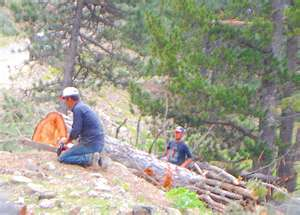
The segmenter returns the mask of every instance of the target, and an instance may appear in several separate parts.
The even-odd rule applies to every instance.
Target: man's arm
[[[161,158],[166,157],[168,161],[169,156],[170,146],[170,142],[167,142],[167,146],[165,151],[164,154],[162,154]]]
[[[70,143],[72,140],[77,139],[81,132],[83,123],[83,118],[81,110],[75,109],[73,113],[73,121],[72,128],[67,140],[67,143]]]
[[[192,161],[192,155],[188,147],[188,146],[185,145],[185,152],[187,159],[179,166],[186,168]]]

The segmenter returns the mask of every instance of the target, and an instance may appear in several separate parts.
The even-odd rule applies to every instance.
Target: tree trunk
[[[280,130],[280,134],[281,146],[279,152],[279,157],[284,156],[279,162],[277,173],[278,176],[286,180],[285,186],[289,192],[293,192],[295,190],[296,184],[297,173],[294,167],[295,158],[294,160],[292,155],[291,157],[292,144],[292,140],[293,130],[295,118],[293,115],[294,111],[288,107],[282,111],[282,117]],[[291,36],[287,41],[287,50],[288,70],[294,73],[297,69],[297,60],[298,44],[298,40],[296,36]],[[285,88],[284,97],[288,97],[292,95],[293,87],[293,83],[287,83],[287,87]],[[293,2],[289,1],[290,6]]]
[[[295,180],[292,179],[296,177],[296,172],[294,168],[294,160],[292,155],[292,138],[294,121],[294,117],[289,117],[289,115],[294,112],[288,108],[282,111],[282,117],[286,117],[281,120],[280,137],[281,141],[280,145],[281,145],[279,152],[279,157],[283,157],[280,159],[277,171],[277,175],[286,181],[285,186],[289,192],[290,192],[294,191],[295,187]]]
[[[261,101],[264,113],[264,116],[260,120],[260,125],[261,133],[260,137],[261,143],[259,144],[264,144],[264,148],[265,150],[261,152],[261,154],[255,163],[255,168],[265,167],[258,171],[267,175],[271,175],[271,173],[273,166],[269,165],[272,160],[275,156],[275,141],[276,135],[275,131],[276,127],[275,113],[274,112],[276,105],[276,92],[275,83],[271,80],[263,80],[262,87],[263,88],[262,93]]]
[[[82,0],[77,0],[76,11],[73,21],[73,22],[70,41],[68,49],[66,51],[65,61],[64,68],[64,74],[62,88],[63,90],[65,87],[72,86],[73,84],[73,80],[72,80],[74,72],[74,69],[76,61],[78,42],[78,40],[80,32],[80,28],[82,12],[84,5],[84,1]],[[66,109],[62,103],[61,109],[62,109],[64,113],[66,113]]]
[[[272,0],[272,18],[273,26],[272,45],[272,53],[275,58],[279,61],[280,61],[284,58],[285,54],[285,50],[286,46],[285,47],[284,28],[284,19],[283,21],[284,15],[284,4],[286,0]]]
[[[276,94],[277,90],[276,85],[274,78],[276,75],[276,71],[271,67],[272,63],[271,61],[275,59],[279,62],[281,62],[283,58],[284,54],[284,31],[283,18],[284,0],[272,0],[272,19],[273,25],[272,42],[271,46],[273,59],[266,59],[265,63],[266,67],[262,82],[262,93],[261,102],[264,114],[260,121],[261,134],[260,136],[262,143],[266,145],[264,153],[262,151],[261,161],[256,162],[259,166],[270,165],[260,171],[263,173],[271,176],[271,171],[273,166],[268,164],[275,158],[275,150],[276,128],[276,119],[275,115],[276,101]]]

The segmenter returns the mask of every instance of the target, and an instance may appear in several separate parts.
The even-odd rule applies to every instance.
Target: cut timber
[[[185,187],[197,193],[200,199],[207,203],[208,206],[214,210],[219,212],[223,212],[228,204],[233,201],[236,201],[242,205],[246,202],[256,202],[256,197],[252,193],[252,192],[245,187],[243,182],[239,180],[222,169],[206,163],[197,162],[199,174],[189,170],[158,159],[153,155],[147,153],[136,149],[130,145],[108,136],[106,135],[104,151],[110,158],[134,170],[133,172],[137,175],[144,178],[151,183],[162,188]],[[44,121],[40,122],[35,132],[35,136],[37,132],[44,135],[46,140],[52,140],[47,142],[43,139],[44,143],[48,143],[48,147],[53,148],[52,144],[59,135],[53,135],[58,133],[59,128],[63,128],[63,132],[67,131],[64,120],[71,122],[70,118],[58,113],[45,118]],[[39,144],[33,141],[28,141],[19,142],[32,147],[35,145],[40,145],[38,149],[49,151],[49,148],[45,149],[41,147],[44,144]],[[48,128],[53,128],[56,132],[50,132]],[[38,142],[40,140],[34,140]]]
[[[67,132],[67,127],[63,115],[58,112],[50,112],[50,113],[46,115],[46,117],[39,122],[36,127],[34,131],[34,133],[32,137],[32,140],[38,143],[48,144],[54,146],[54,147],[58,147],[57,141],[61,138],[63,137],[67,137],[68,131]]]
[[[232,176],[228,177],[229,173],[222,172],[222,174],[217,181],[217,179],[210,179],[186,169],[160,160],[154,156],[134,148],[130,145],[119,141],[106,135],[106,141],[104,150],[112,159],[121,163],[130,168],[138,170],[138,172],[144,172],[145,168],[149,171],[151,168],[151,176],[154,180],[164,186],[166,173],[170,171],[172,172],[172,187],[185,187],[192,190],[196,190],[199,195],[199,198],[206,202],[210,207],[220,212],[224,211],[225,206],[231,201],[238,201],[240,202],[244,200],[251,201],[255,201],[256,199],[250,190],[249,190],[242,185],[236,183],[237,179]],[[227,180],[224,181],[224,175],[227,175]],[[206,191],[205,195],[203,191]]]
[[[209,164],[205,162],[197,162],[197,165],[203,170],[207,170],[208,172],[208,177],[214,179],[219,179],[224,181],[225,182],[232,183],[236,185],[240,185],[238,184],[240,183],[238,179],[225,171],[224,170],[220,168]]]

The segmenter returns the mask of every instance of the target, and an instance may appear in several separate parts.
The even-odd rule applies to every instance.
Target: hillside
[[[9,200],[21,205],[24,203],[32,214],[132,214],[133,211],[141,211],[146,208],[153,212],[147,214],[181,214],[177,209],[170,208],[170,203],[165,197],[164,192],[154,186],[132,174],[126,167],[119,163],[113,162],[106,171],[99,169],[85,168],[69,165],[63,165],[56,161],[56,157],[53,153],[41,152],[14,153],[4,152],[0,152],[0,169],[1,173],[0,182],[1,197],[5,194]]]
[[[188,1],[172,0],[166,4],[160,0],[148,1],[80,1],[1,0],[0,8],[0,214],[17,214],[21,215],[38,214],[170,214],[283,214],[300,214],[299,198],[300,178],[300,102],[299,44],[300,1],[244,1]],[[79,89],[80,99],[94,110],[103,123],[107,142],[104,151],[113,161],[107,170],[60,164],[54,153],[36,151],[35,143],[47,143],[43,140],[31,141],[34,131],[38,122],[50,112],[62,110],[61,89],[72,85]],[[187,169],[165,162],[163,155],[167,151],[167,159],[179,157],[179,145],[169,143],[173,138],[188,145],[183,155],[185,160],[192,159],[192,163]],[[47,131],[58,134],[61,130],[57,119],[63,118],[59,116],[50,122],[51,127],[44,127]],[[68,136],[66,132],[62,135],[51,135],[53,144],[63,136]],[[181,137],[174,135],[174,129],[181,125]],[[72,113],[68,112],[68,127],[72,124]],[[33,144],[26,146],[24,139]]]

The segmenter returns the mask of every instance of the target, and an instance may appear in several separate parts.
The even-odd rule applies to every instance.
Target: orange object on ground
[[[172,173],[170,169],[169,167],[165,173],[163,180],[163,187],[168,189],[172,187],[173,184]]]
[[[37,125],[34,131],[34,133],[32,137],[32,140],[38,143],[47,144],[51,145],[55,147],[59,147],[59,145],[57,142],[60,138],[65,137],[67,137],[68,133],[67,128],[62,115],[58,112],[51,112],[47,114],[45,118],[40,121]]]

